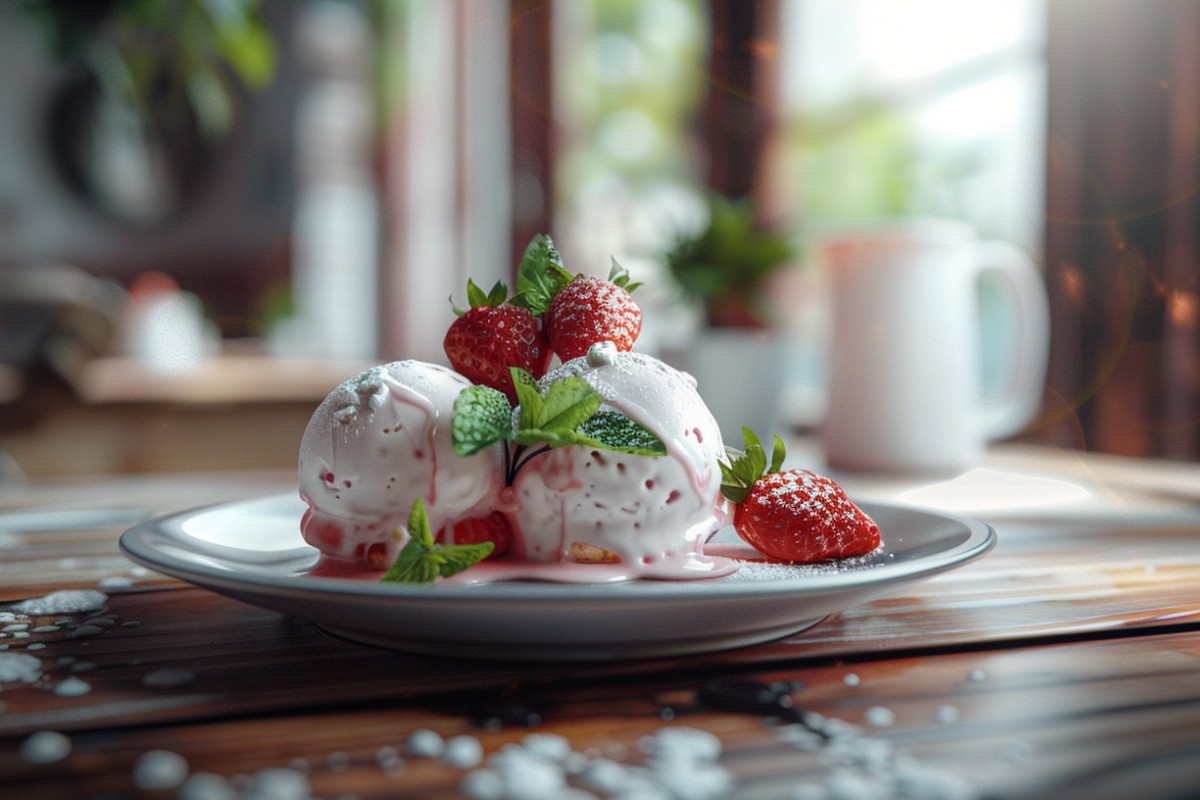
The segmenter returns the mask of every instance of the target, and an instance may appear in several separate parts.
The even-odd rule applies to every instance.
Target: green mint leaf
[[[536,427],[518,430],[513,438],[516,443],[523,446],[546,445],[551,448],[556,448],[574,445],[600,446],[600,443],[574,430],[560,430]]]
[[[599,411],[581,425],[578,430],[582,434],[594,440],[606,449],[640,455],[665,455],[666,448],[662,441],[643,426],[628,417],[614,411]]]
[[[518,420],[518,430],[530,429],[539,427],[539,421],[542,411],[543,399],[536,381],[530,373],[517,367],[510,367],[510,371],[520,408]]]
[[[451,427],[453,452],[460,456],[468,456],[496,443],[511,438],[512,409],[504,393],[487,386],[475,385],[463,389],[455,399]]]
[[[442,577],[448,577],[461,572],[487,558],[493,551],[495,544],[490,541],[480,543],[447,545],[437,546],[435,553],[440,557],[439,572]]]
[[[411,542],[416,542],[424,549],[433,548],[433,541],[428,519],[427,510],[423,500],[419,498],[414,501],[407,520],[407,531]]]
[[[408,518],[407,526],[410,539],[400,551],[392,565],[382,577],[380,582],[425,584],[434,581],[438,576],[449,577],[462,571],[484,559],[492,552],[494,545],[491,541],[476,544],[442,545],[434,544],[424,502],[419,497],[413,505]]]
[[[538,234],[531,240],[524,253],[518,268],[517,294],[509,300],[511,304],[525,307],[535,316],[541,316],[547,310],[552,299],[574,277],[563,268],[561,257],[549,236],[545,234]]]
[[[585,422],[596,413],[603,401],[601,395],[583,378],[573,376],[557,381],[550,385],[543,400],[542,407],[536,421],[538,427],[545,430],[565,432],[573,431]]]
[[[416,540],[411,539],[401,550],[392,565],[381,579],[382,583],[430,583],[438,576],[438,566],[432,557],[431,551],[421,546]]]

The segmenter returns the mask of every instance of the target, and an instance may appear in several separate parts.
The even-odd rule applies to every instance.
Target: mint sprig
[[[485,559],[493,551],[494,543],[490,541],[470,544],[436,544],[433,539],[424,502],[419,497],[413,504],[407,522],[409,540],[400,551],[392,565],[380,580],[385,583],[412,583],[423,584],[432,582],[438,577],[450,577]]]
[[[744,449],[743,454],[731,458],[728,464],[723,461],[718,461],[722,476],[721,491],[726,498],[736,503],[743,502],[756,482],[764,475],[779,471],[786,456],[785,444],[778,435],[774,436],[772,455],[769,469],[765,450],[755,433],[747,427],[743,427]]]
[[[453,451],[459,456],[469,456],[494,444],[512,438],[512,408],[505,394],[497,389],[481,385],[472,385],[462,390],[455,399],[451,427]]]
[[[586,438],[576,430],[597,412],[603,401],[602,396],[583,378],[572,376],[556,381],[549,386],[543,397],[536,382],[528,372],[514,368],[511,370],[520,406],[518,426],[513,438],[518,445],[529,446],[543,444],[554,447],[585,443]]]
[[[512,485],[518,472],[532,459],[554,448],[579,445],[640,455],[664,455],[666,446],[651,432],[634,421],[614,411],[599,411],[604,399],[584,378],[569,376],[549,384],[544,394],[531,374],[518,368],[509,368],[520,404],[516,414],[504,394],[488,387],[473,386],[463,389],[455,400],[451,428],[453,449],[457,455],[468,456],[497,443],[504,443],[506,485]]]
[[[534,316],[542,316],[548,309],[551,301],[560,290],[573,280],[573,276],[564,268],[561,256],[556,249],[550,236],[538,233],[528,245],[518,266],[517,292],[509,301],[511,305],[527,308]]]
[[[666,455],[666,447],[658,437],[643,426],[628,417],[613,411],[599,411],[580,426],[579,432],[606,449],[641,455]]]

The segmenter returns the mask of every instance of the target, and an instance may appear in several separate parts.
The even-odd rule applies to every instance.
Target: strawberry
[[[878,547],[881,540],[878,525],[849,499],[844,490],[832,480],[807,470],[796,468],[779,471],[785,456],[783,441],[775,437],[771,466],[767,469],[765,451],[751,430],[744,428],[745,454],[720,465],[723,477],[722,492],[735,503],[733,524],[739,536],[769,558],[790,562],[812,562],[866,554]]]
[[[469,544],[479,544],[489,540],[495,547],[487,558],[496,558],[505,552],[511,542],[511,529],[506,517],[501,512],[494,512],[487,517],[461,520],[453,525],[450,532],[448,544],[460,545]],[[447,537],[444,528],[438,535],[439,542]]]
[[[458,315],[444,337],[443,348],[452,367],[469,380],[502,391],[514,405],[517,401],[509,367],[518,367],[537,378],[543,376],[549,368],[552,352],[539,326],[539,322],[529,310],[506,303],[507,288],[499,281],[486,296],[472,281],[468,281],[468,297],[471,307],[463,313],[456,308]]]
[[[637,284],[629,284],[629,275],[614,264],[608,280],[593,276],[577,276],[554,295],[545,314],[546,330],[551,349],[564,361],[586,355],[590,347],[598,342],[612,341],[619,352],[631,350],[641,330],[642,312],[630,292]]]

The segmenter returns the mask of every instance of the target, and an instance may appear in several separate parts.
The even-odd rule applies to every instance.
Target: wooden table
[[[1000,533],[997,549],[978,561],[845,612],[784,640],[724,653],[642,661],[520,664],[425,657],[358,646],[329,637],[305,621],[249,606],[137,568],[116,547],[121,531],[148,515],[290,489],[293,476],[273,473],[152,476],[43,482],[0,489],[0,608],[1,656],[30,656],[0,660],[0,798],[306,797],[411,798],[487,797],[489,776],[520,774],[518,797],[613,797],[617,783],[642,780],[643,797],[941,797],[1200,797],[1200,466],[1159,464],[1010,446],[995,449],[981,468],[952,480],[890,480],[838,475],[857,496],[977,511]],[[102,606],[75,614],[20,615],[7,604],[64,589],[101,590]],[[481,772],[475,745],[500,772]],[[565,778],[590,794],[573,794],[555,783]]]

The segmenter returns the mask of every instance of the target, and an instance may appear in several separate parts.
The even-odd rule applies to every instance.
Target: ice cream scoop
[[[697,558],[705,541],[723,524],[728,509],[720,490],[719,458],[725,453],[719,427],[699,395],[693,378],[648,355],[597,345],[586,356],[569,361],[543,378],[542,386],[572,375],[583,378],[605,399],[602,408],[615,411],[642,425],[666,445],[665,456],[638,455],[579,445],[554,450],[530,462],[514,482],[515,503],[510,515],[525,558],[532,561],[619,560],[632,576],[685,577],[684,570],[705,570],[704,562]]]
[[[451,422],[454,399],[470,382],[447,367],[407,359],[368,369],[335,389],[317,408],[302,438],[299,459],[299,492],[309,507],[302,521],[303,537],[327,557],[364,562],[376,570],[388,565],[407,538],[403,527],[416,498],[424,499],[433,532],[462,518],[484,515],[504,483],[497,447],[462,458],[452,451]]]

